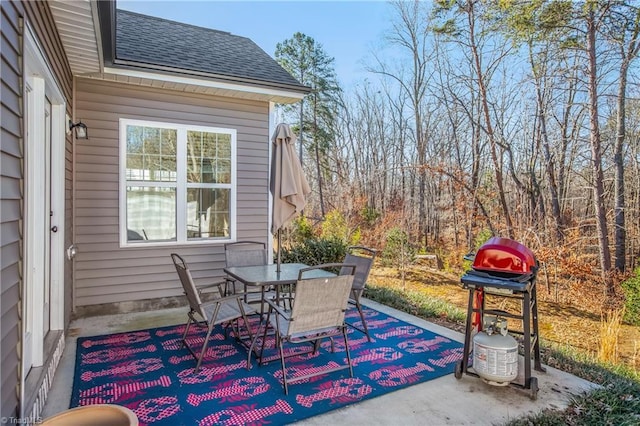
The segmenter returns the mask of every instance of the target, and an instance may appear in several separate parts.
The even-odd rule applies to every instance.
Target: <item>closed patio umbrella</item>
[[[270,189],[273,197],[272,222],[272,233],[277,235],[277,271],[280,272],[281,256],[281,230],[293,217],[301,212],[306,204],[306,197],[311,191],[308,183],[303,173],[301,165],[295,151],[296,136],[287,124],[282,123],[277,125],[276,129],[272,137],[272,155]]]

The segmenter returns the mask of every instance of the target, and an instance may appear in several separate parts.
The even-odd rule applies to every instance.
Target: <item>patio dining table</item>
[[[224,272],[229,276],[249,287],[260,287],[261,291],[261,296],[264,306],[265,290],[270,287],[274,287],[276,291],[276,297],[278,297],[282,286],[295,284],[298,279],[300,270],[310,267],[308,265],[300,263],[285,263],[280,265],[279,272],[276,264],[272,264],[252,266],[242,266],[228,267],[224,268]],[[335,276],[334,273],[320,269],[315,269],[305,274],[305,278],[318,278]],[[259,313],[264,314],[262,307]]]
[[[280,265],[280,272],[277,271],[277,265],[273,264],[253,266],[240,266],[224,268],[224,272],[231,277],[248,286],[265,288],[271,286],[277,287],[283,285],[288,285],[296,283],[299,275],[299,271],[310,266],[300,263],[285,263]],[[332,273],[324,270],[314,270],[308,272],[304,277],[311,278],[319,278],[336,276]]]
[[[260,287],[262,302],[260,312],[260,321],[262,322],[264,315],[263,309],[266,291],[270,287],[275,287],[276,293],[276,298],[278,298],[280,293],[280,287],[295,284],[297,281],[301,270],[309,267],[309,265],[298,263],[282,263],[278,272],[278,266],[274,264],[251,266],[242,266],[228,267],[224,268],[224,272],[232,278],[250,287]],[[314,269],[304,274],[305,278],[315,278],[332,277],[337,274],[321,269]],[[249,360],[251,355],[249,352]],[[259,363],[262,360],[258,359]]]

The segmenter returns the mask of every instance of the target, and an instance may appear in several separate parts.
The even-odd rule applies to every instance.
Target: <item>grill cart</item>
[[[530,399],[537,400],[538,386],[537,378],[531,376],[531,361],[533,357],[535,370],[544,372],[540,359],[536,290],[537,260],[531,251],[523,245],[507,238],[493,237],[480,248],[473,259],[472,269],[461,277],[463,288],[469,290],[463,359],[456,364],[455,376],[458,380],[465,374],[477,377],[492,385],[504,386],[509,385],[517,388],[529,390]],[[520,300],[521,312],[491,308],[505,298]],[[518,375],[518,354],[521,348],[524,358],[524,383],[514,382]],[[508,330],[507,320],[522,327]]]

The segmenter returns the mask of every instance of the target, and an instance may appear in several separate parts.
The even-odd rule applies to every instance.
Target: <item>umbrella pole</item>
[[[277,234],[277,242],[278,246],[277,251],[277,267],[276,272],[280,274],[281,256],[281,229],[278,229]]]

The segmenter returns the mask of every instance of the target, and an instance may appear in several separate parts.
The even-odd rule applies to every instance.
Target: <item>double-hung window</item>
[[[149,244],[179,244],[233,239],[235,232],[235,182],[236,130],[229,129],[121,119],[120,125],[120,245]]]

